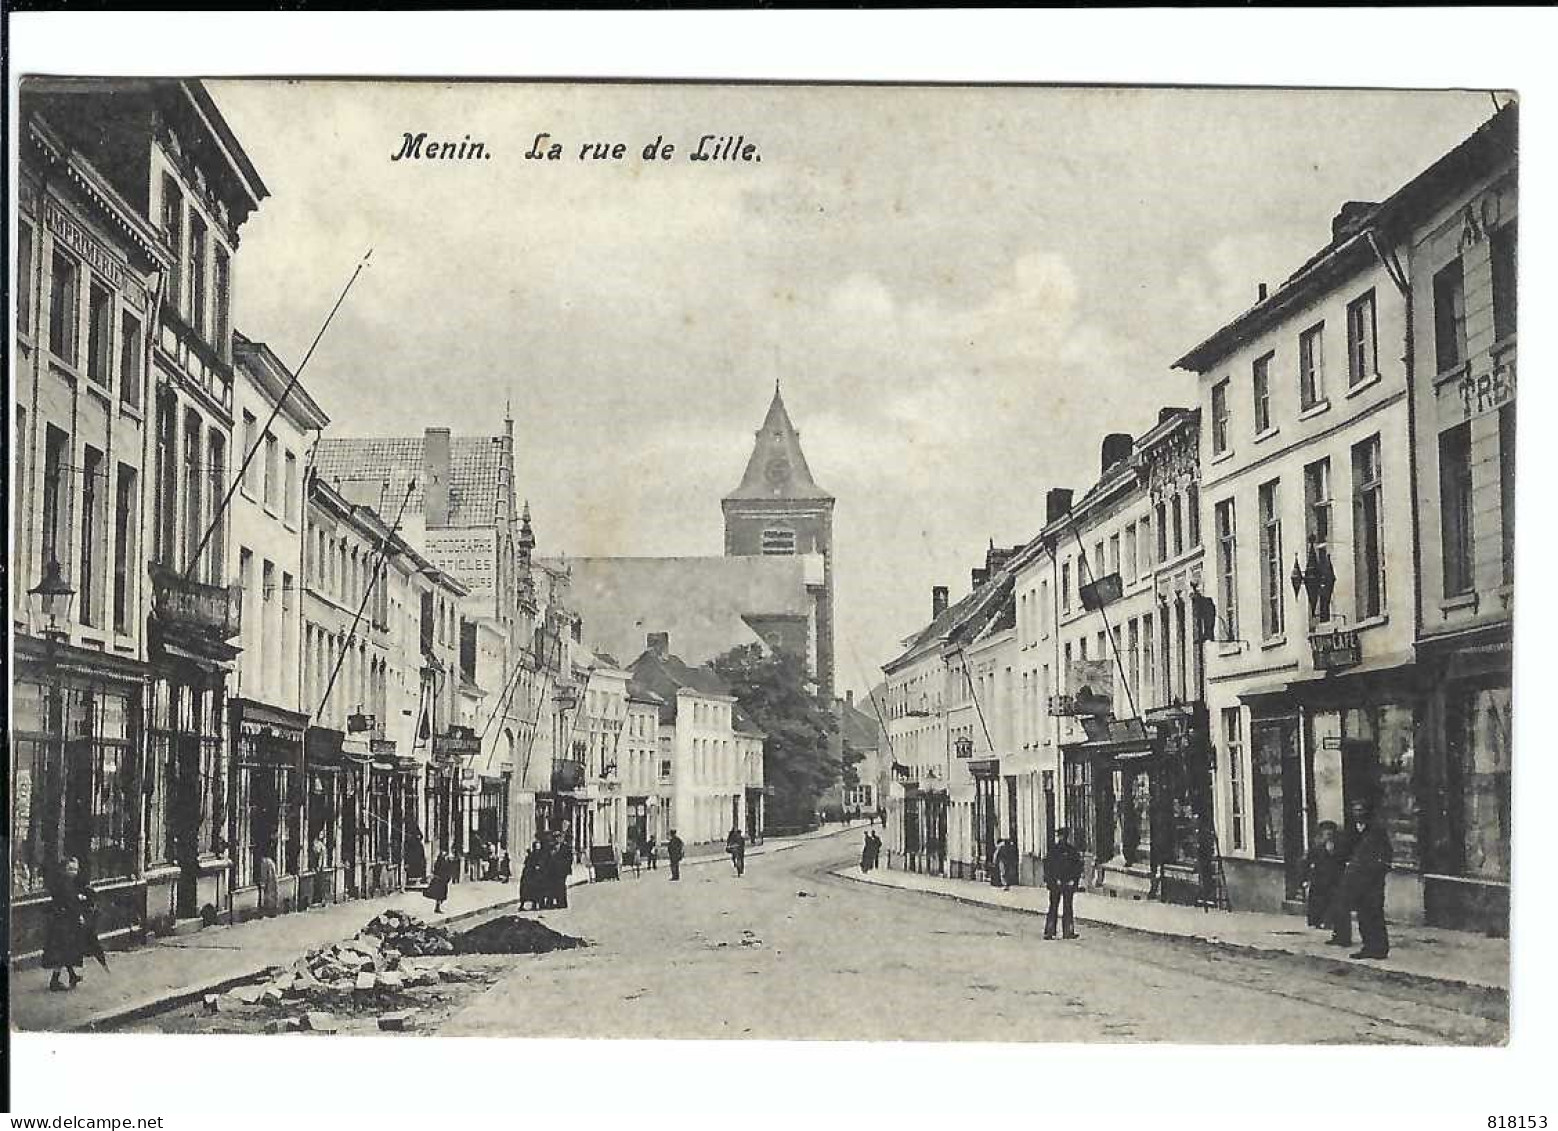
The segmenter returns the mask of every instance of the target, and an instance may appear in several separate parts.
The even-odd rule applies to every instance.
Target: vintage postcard
[[[361,1036],[1094,1043],[1500,1045],[1509,1039],[1521,98],[1512,90],[111,77],[23,75],[11,183],[9,1010],[14,1030],[310,1040]]]

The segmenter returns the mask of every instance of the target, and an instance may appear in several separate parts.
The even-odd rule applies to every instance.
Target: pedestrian
[[[49,908],[41,965],[52,971],[49,989],[54,992],[74,989],[83,979],[76,969],[83,965],[88,948],[87,937],[90,917],[95,909],[95,901],[89,886],[82,881],[78,859],[71,857],[60,862],[49,884]],[[68,986],[61,982],[62,972],[69,976]],[[92,937],[92,946],[96,947],[95,933]]]
[[[1352,913],[1356,912],[1362,948],[1351,955],[1356,959],[1382,959],[1388,957],[1389,943],[1384,914],[1384,903],[1387,875],[1392,858],[1392,847],[1383,821],[1369,804],[1356,800],[1350,805],[1346,862],[1340,885],[1340,898],[1336,901],[1331,945],[1350,945]]]
[[[280,913],[279,871],[276,861],[276,847],[274,842],[269,842],[262,853],[257,880],[258,892],[258,909],[265,917],[273,917]]]
[[[1049,892],[1049,903],[1044,934],[1045,940],[1054,940],[1058,914],[1061,919],[1065,939],[1078,938],[1074,929],[1073,904],[1074,896],[1082,877],[1083,863],[1081,855],[1069,842],[1070,829],[1062,828],[1056,831],[1056,839],[1044,860],[1045,881]]]
[[[405,835],[405,875],[407,881],[424,879],[427,874],[427,860],[422,833],[416,822],[412,821]]]
[[[643,846],[643,857],[647,867],[651,870],[657,870],[657,843],[654,837],[650,836]]]
[[[736,875],[740,876],[744,874],[745,838],[738,826],[733,825],[727,837],[726,844],[726,849],[732,860]]]
[[[322,829],[317,831],[310,844],[309,855],[310,870],[313,874],[313,903],[322,904],[327,900],[330,886],[329,878],[326,874],[327,856],[326,841]]]
[[[1304,876],[1306,900],[1306,918],[1309,926],[1316,929],[1330,926],[1346,861],[1339,842],[1339,829],[1334,821],[1321,821],[1316,828],[1316,842],[1306,856]]]
[[[1019,863],[1017,846],[1014,838],[1006,838],[997,849],[997,862],[1003,888],[1008,890],[1016,883]]]
[[[479,834],[473,834],[470,841],[467,877],[473,880],[480,880],[487,878],[485,874],[488,855],[487,846]]]
[[[870,844],[870,863],[873,870],[879,867],[882,847],[882,841],[879,835],[874,832],[869,832],[868,837]]]
[[[423,892],[424,897],[435,902],[434,914],[443,914],[443,904],[448,898],[450,883],[458,866],[446,850],[441,849],[432,867],[432,873]]]
[[[558,839],[549,857],[547,873],[548,903],[555,909],[566,909],[568,905],[568,881],[574,862],[571,839],[566,828]]]
[[[864,873],[869,872],[873,867],[872,852],[873,846],[872,839],[872,835],[868,832],[864,838],[860,861],[860,870]]]
[[[532,910],[541,910],[543,890],[543,878],[545,855],[541,841],[534,839],[523,861],[520,882],[519,907],[525,910],[527,903]]]
[[[505,884],[512,881],[511,861],[509,853],[505,850],[500,854],[496,867],[496,881]]]
[[[669,878],[673,881],[678,881],[680,877],[680,867],[684,854],[684,845],[676,829],[672,828],[667,843],[667,856],[671,874]]]

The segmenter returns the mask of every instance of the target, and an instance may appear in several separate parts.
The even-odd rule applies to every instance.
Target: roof
[[[735,733],[750,737],[767,738],[767,734],[738,704],[733,706],[733,728]]]
[[[329,482],[389,482],[387,496],[398,499],[415,482],[407,508],[421,512],[424,503],[421,479],[423,473],[424,437],[367,438],[325,437],[317,445],[314,463],[315,474]],[[505,437],[451,437],[448,527],[490,527],[506,520],[504,486]]]
[[[1518,145],[1518,103],[1511,103],[1377,206],[1355,201],[1345,209],[1332,239],[1268,296],[1217,330],[1174,363],[1175,367],[1202,374],[1317,292],[1348,278],[1376,258],[1372,240],[1378,232],[1388,243],[1454,193],[1488,174],[1497,162],[1513,159]]]
[[[662,655],[652,649],[645,649],[630,667],[634,684],[658,697],[661,701],[660,716],[662,724],[675,722],[677,694],[685,689],[709,697],[728,698],[732,695],[729,686],[714,670],[706,666],[692,667],[673,654]]]
[[[233,355],[236,367],[249,376],[272,404],[282,402],[282,411],[306,430],[321,430],[329,423],[329,417],[290,370],[266,343],[249,339],[239,331],[233,330]]]
[[[673,558],[570,558],[567,563],[569,576],[569,604],[581,615],[587,640],[593,648],[622,656],[636,656],[644,647],[648,633],[668,633],[672,649],[696,662],[706,662],[738,646],[765,642],[756,622],[784,617],[810,617],[813,601],[806,584],[804,558],[797,556],[736,556]]]
[[[865,751],[877,749],[881,746],[881,728],[877,718],[846,702],[842,706],[840,717],[840,729],[843,741],[847,742],[856,750]]]
[[[834,496],[817,485],[813,478],[800,445],[799,434],[788,416],[777,381],[774,395],[762,425],[756,433],[753,451],[740,484],[724,498],[728,501],[743,500],[833,500]]]
[[[1023,555],[1014,555],[989,579],[955,604],[951,605],[913,638],[903,653],[883,666],[884,671],[895,671],[916,659],[949,644],[961,646],[976,637],[991,620],[1000,614],[1011,593],[1016,569]]]

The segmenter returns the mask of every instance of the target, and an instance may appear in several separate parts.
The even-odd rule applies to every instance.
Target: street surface
[[[1042,941],[1042,918],[861,884],[829,875],[859,838],[810,841],[792,850],[750,858],[744,878],[722,863],[687,868],[677,884],[665,869],[574,889],[570,909],[537,916],[555,929],[592,940],[591,948],[514,958],[510,971],[438,1024],[439,1035],[576,1037],[1121,1042],[1492,1044],[1508,1039],[1507,1001],[1499,994],[1405,980],[1352,963],[1238,953],[1201,942],[1171,940],[1083,923],[1080,941]]]

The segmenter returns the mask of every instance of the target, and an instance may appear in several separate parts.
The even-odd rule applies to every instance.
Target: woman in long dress
[[[262,857],[259,868],[258,885],[258,902],[261,913],[266,916],[274,916],[280,913],[279,872],[275,859],[275,845],[268,845]]]
[[[49,886],[49,915],[41,964],[52,971],[49,989],[56,992],[74,988],[83,980],[77,969],[82,965],[86,954],[87,918],[94,909],[90,889],[80,882],[78,860],[69,857],[59,865]],[[69,986],[60,981],[62,972],[69,976]]]
[[[523,909],[540,910],[541,904],[545,854],[539,840],[534,840],[528,850],[522,865],[520,884],[519,907]]]
[[[454,866],[453,860],[446,851],[440,851],[432,869],[432,874],[426,887],[423,892],[424,897],[435,902],[434,914],[443,914],[443,904],[448,898],[449,886]]]

